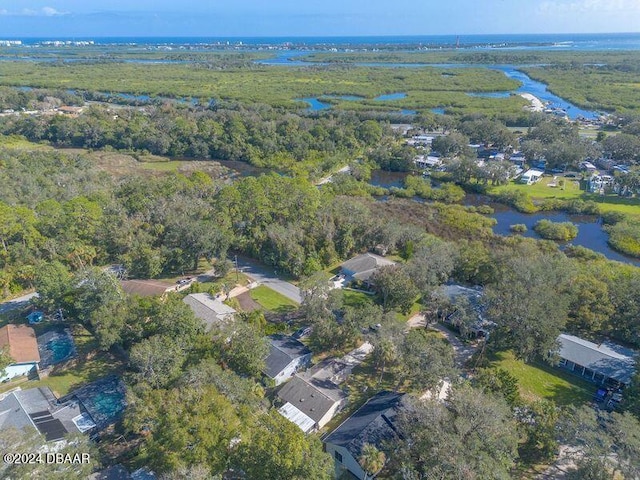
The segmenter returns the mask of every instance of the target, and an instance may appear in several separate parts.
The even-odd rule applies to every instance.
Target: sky
[[[0,0],[0,38],[56,37],[157,36],[251,37],[268,36],[353,36],[376,35],[461,35],[501,33],[603,33],[640,31],[640,0],[221,0]]]

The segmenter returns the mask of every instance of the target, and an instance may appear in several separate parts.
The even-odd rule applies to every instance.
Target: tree
[[[415,329],[409,331],[398,346],[399,357],[398,361],[401,372],[400,384],[406,380],[410,381],[412,389],[419,391],[434,389],[444,378],[453,378],[455,373],[453,349],[447,341],[429,334],[426,330],[419,330]]]
[[[499,277],[496,282],[487,286],[484,298],[488,306],[488,315],[499,325],[489,339],[499,348],[511,348],[519,358],[528,360],[537,355],[546,358],[550,358],[550,353],[557,350],[556,340],[566,322],[570,300],[570,290],[572,273],[569,261],[563,256],[526,250],[521,252],[513,251],[499,265]]]
[[[228,467],[233,445],[240,441],[244,441],[249,419],[241,417],[233,404],[210,385],[195,388],[182,385],[180,388],[166,390],[136,387],[128,396],[128,407],[125,413],[124,425],[127,431],[137,434],[144,433],[146,440],[146,452],[150,467],[159,473],[175,472],[193,465],[206,466],[213,475],[223,473]]]
[[[446,403],[430,400],[425,401],[413,400],[401,411],[398,424],[402,436],[399,442],[399,452],[393,457],[397,459],[391,469],[396,472],[405,471],[404,478],[475,479],[509,479],[511,468],[517,455],[518,436],[516,426],[506,402],[500,398],[487,394],[464,384],[453,388]]]
[[[580,331],[589,334],[594,334],[600,332],[607,323],[614,312],[614,307],[611,302],[608,285],[603,281],[587,273],[577,275],[572,284],[572,297],[569,309],[569,318],[568,325],[572,331]]]
[[[137,382],[146,382],[153,388],[162,388],[168,385],[179,376],[182,366],[186,359],[186,354],[179,346],[173,337],[161,335],[155,335],[133,346],[130,353],[130,366],[135,372],[134,377]]]
[[[72,287],[72,276],[67,268],[57,260],[53,262],[44,262],[37,267],[33,284],[39,294],[31,300],[36,307],[48,312],[53,312],[59,308],[66,308],[70,301],[68,295]]]
[[[526,441],[520,445],[520,456],[527,461],[538,462],[551,459],[556,455],[558,448],[558,425],[562,411],[552,401],[544,400],[539,400],[518,409],[518,419],[523,427],[526,434]]]
[[[396,346],[390,338],[386,337],[382,337],[376,342],[374,342],[374,349],[372,353],[372,359],[375,366],[380,372],[380,376],[378,381],[378,385],[381,382],[385,372],[386,367],[391,366],[398,361],[398,354]]]
[[[514,406],[519,403],[520,399],[518,384],[518,379],[505,369],[499,368],[484,368],[477,371],[474,380],[474,384],[486,393],[498,394],[503,397],[510,406]]]
[[[409,312],[419,292],[403,268],[397,265],[391,265],[382,267],[371,276],[371,281],[377,294],[380,299],[385,310],[390,310],[397,309],[405,314]]]
[[[386,462],[386,457],[385,453],[377,449],[375,445],[365,443],[362,447],[359,462],[365,472],[365,480],[366,480],[370,474],[372,478],[376,474],[383,468]]]
[[[214,340],[223,361],[229,365],[237,374],[248,375],[256,377],[264,370],[264,362],[269,352],[269,346],[268,342],[258,328],[254,325],[242,322],[235,322],[222,328]]]
[[[412,256],[407,263],[406,272],[420,292],[424,294],[436,286],[440,285],[448,280],[454,269],[457,257],[457,250],[453,244],[441,240],[435,237],[430,237],[429,239],[416,247]]]
[[[256,418],[251,428],[251,436],[249,440],[240,442],[234,456],[233,463],[236,467],[245,472],[247,478],[254,479],[267,478],[271,480],[305,480],[309,479],[328,480],[333,476],[333,463],[331,457],[322,451],[322,446],[318,437],[311,435],[307,436],[294,424],[290,422],[272,409],[268,414]]]

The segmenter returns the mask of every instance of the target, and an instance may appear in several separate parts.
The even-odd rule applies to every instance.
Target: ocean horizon
[[[71,37],[63,36],[33,37],[26,36],[18,37],[0,37],[0,40],[21,40],[26,46],[49,41],[93,41],[97,44],[189,45],[208,44],[223,44],[230,43],[248,45],[283,45],[290,44],[314,46],[331,45],[400,45],[450,46],[459,43],[460,47],[485,46],[534,46],[560,48],[599,49],[640,49],[640,33],[628,32],[630,33],[573,33],[551,34],[485,34],[417,35],[340,36],[211,36],[169,36],[165,37],[151,36],[119,36]]]

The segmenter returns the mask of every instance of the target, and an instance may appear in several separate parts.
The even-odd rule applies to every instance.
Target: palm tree
[[[375,445],[365,443],[362,448],[361,455],[359,459],[359,463],[365,471],[365,475],[364,480],[367,480],[371,474],[371,478],[383,468],[386,462],[386,456],[383,452],[378,450]]]

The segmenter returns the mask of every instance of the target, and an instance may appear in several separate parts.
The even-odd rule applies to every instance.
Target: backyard
[[[265,309],[271,311],[279,313],[286,313],[295,310],[298,306],[298,304],[277,292],[263,285],[261,285],[249,291],[251,298]]]
[[[489,356],[490,366],[502,368],[506,370],[517,378],[521,395],[525,401],[533,401],[541,399],[553,400],[560,406],[576,406],[589,402],[592,398],[596,390],[596,385],[582,380],[577,377],[563,371],[542,363],[526,363],[515,358],[512,352],[499,352]]]

